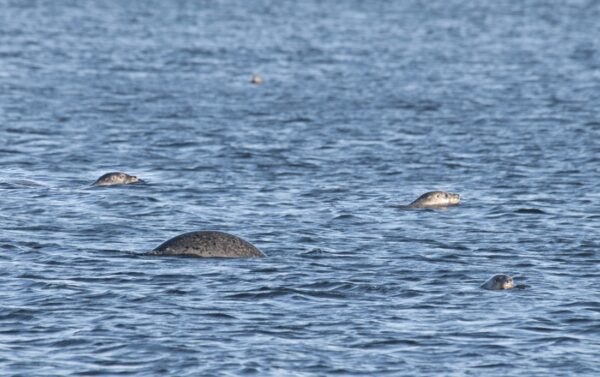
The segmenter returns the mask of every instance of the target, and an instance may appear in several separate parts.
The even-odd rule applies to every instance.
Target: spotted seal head
[[[248,242],[236,236],[227,233],[215,231],[197,231],[180,235],[168,240],[153,250],[150,254],[156,255],[188,256],[210,258],[235,258],[258,257],[265,257],[265,254]]]
[[[95,186],[106,186],[110,185],[131,184],[136,183],[140,181],[136,176],[132,176],[122,172],[110,172],[103,175],[99,178],[92,184]]]
[[[498,274],[493,276],[486,281],[481,287],[490,290],[496,290],[511,289],[515,287],[513,282],[513,278],[507,275],[502,274]]]
[[[434,191],[432,192],[428,192],[422,195],[409,205],[410,208],[437,208],[458,205],[460,201],[460,195],[458,194],[439,191]]]

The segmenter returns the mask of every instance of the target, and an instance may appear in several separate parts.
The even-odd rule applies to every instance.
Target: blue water
[[[600,372],[600,3],[591,1],[300,1],[0,1],[0,376],[166,375],[179,376],[445,375],[598,376]],[[269,258],[232,260],[155,257],[143,255],[174,235],[195,230],[222,230],[245,238],[266,253]],[[444,210],[406,210],[398,207],[433,189],[461,193],[462,205]],[[144,178],[147,184],[91,189],[90,185],[101,174],[117,169]],[[478,287],[495,273],[511,274],[525,289],[489,292]],[[252,74],[262,75],[263,85],[249,84]]]

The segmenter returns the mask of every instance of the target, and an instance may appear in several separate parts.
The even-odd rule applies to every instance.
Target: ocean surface
[[[331,376],[384,376],[445,375],[600,376],[600,5],[597,1],[116,1],[0,1],[0,376]],[[177,234],[198,230],[220,230],[243,237],[267,254],[269,258],[228,260],[147,256],[147,252]],[[461,193],[462,205],[442,210],[407,210],[400,206],[433,189]],[[146,180],[144,184],[99,188],[89,187],[103,172],[124,171]],[[486,291],[479,286],[497,272],[512,275],[525,289]],[[252,74],[262,75],[263,85],[250,84]]]

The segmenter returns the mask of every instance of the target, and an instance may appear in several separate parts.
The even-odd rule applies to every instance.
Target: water
[[[0,1],[0,374],[4,376],[159,375],[499,375],[600,375],[600,332],[600,52],[600,5],[586,1],[416,2],[238,2]],[[163,241],[183,232],[212,229],[231,232],[253,243],[270,257],[258,260],[210,260],[143,256]],[[461,193],[462,205],[443,211],[398,209],[424,192],[438,189]],[[145,185],[105,188],[88,187],[101,174],[119,169],[147,180]],[[491,292],[478,287],[496,272],[510,274],[527,289]],[[249,84],[252,73],[264,78],[261,86]]]

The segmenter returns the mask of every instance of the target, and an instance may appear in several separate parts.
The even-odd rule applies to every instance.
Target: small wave
[[[403,346],[410,346],[412,347],[421,345],[421,343],[415,340],[411,339],[386,339],[382,340],[376,340],[365,342],[358,342],[350,345],[351,348],[368,349],[378,349],[390,347]]]
[[[210,318],[221,319],[237,319],[237,317],[225,313],[219,312],[212,312],[210,313],[202,313],[201,316]]]
[[[546,214],[546,212],[542,210],[534,208],[522,208],[515,210],[514,213],[525,214]]]
[[[297,117],[295,118],[290,118],[282,121],[282,123],[286,124],[295,123],[310,123],[314,121],[310,118],[304,117]]]
[[[247,300],[262,299],[292,296],[305,299],[312,298],[345,299],[346,295],[337,292],[316,290],[306,290],[282,287],[274,288],[265,288],[267,287],[256,290],[237,293],[226,296],[229,299],[238,299]]]
[[[331,255],[331,253],[322,249],[320,249],[317,247],[318,248],[311,249],[301,254],[303,256],[309,256],[307,257],[316,256],[321,256],[325,255],[326,256]]]

